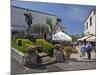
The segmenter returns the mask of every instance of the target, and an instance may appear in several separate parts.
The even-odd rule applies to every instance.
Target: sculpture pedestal
[[[37,64],[38,56],[36,52],[35,52],[31,54],[26,54],[23,58],[23,65],[27,66],[28,67],[32,67],[37,66]]]
[[[55,49],[54,52],[54,58],[56,62],[64,62],[64,57],[63,52]]]
[[[31,27],[28,27],[26,31],[28,35],[32,35],[31,34],[32,30],[31,32]]]

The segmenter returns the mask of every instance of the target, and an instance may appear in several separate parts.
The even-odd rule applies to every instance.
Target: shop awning
[[[91,41],[95,42],[96,40],[96,36],[92,36],[88,38],[87,37],[86,41]]]
[[[83,41],[91,36],[85,36],[77,40],[79,41]]]

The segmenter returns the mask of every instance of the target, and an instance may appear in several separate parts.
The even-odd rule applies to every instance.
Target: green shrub
[[[22,39],[17,39],[16,41],[17,45],[22,46]]]
[[[46,41],[43,39],[36,39],[36,44],[40,46],[43,46]]]
[[[16,39],[12,39],[14,40],[11,40],[11,47],[12,47],[23,53],[26,53],[26,49],[25,51],[26,48],[22,46],[19,46],[17,43],[18,38],[16,41]]]
[[[28,39],[22,39],[22,46],[25,46],[32,45],[32,42]]]
[[[36,42],[37,45],[41,46],[42,51],[46,53],[51,56],[52,56],[53,52],[53,45],[47,41],[43,39],[37,39]]]
[[[24,47],[26,48],[31,45],[28,44],[25,44]]]
[[[37,45],[42,48],[39,49],[39,52],[42,52],[44,47],[45,40],[43,39],[36,39],[36,45]]]
[[[28,45],[32,45],[32,42],[28,39],[17,39],[16,41],[17,45],[27,47]]]
[[[43,51],[47,53],[48,55],[52,56],[53,54],[53,45],[51,43],[47,42],[45,42],[43,46]]]

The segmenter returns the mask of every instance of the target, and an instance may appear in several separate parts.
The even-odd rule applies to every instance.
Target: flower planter
[[[65,52],[64,53],[64,58],[66,59],[70,59],[71,53]]]
[[[65,59],[70,59],[70,57],[72,53],[72,48],[68,47],[65,47],[64,50],[64,55]]]

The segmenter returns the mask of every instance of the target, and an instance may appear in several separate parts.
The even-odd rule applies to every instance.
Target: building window
[[[92,17],[90,17],[90,26],[92,26]]]
[[[86,24],[86,29],[88,29],[88,21]]]

